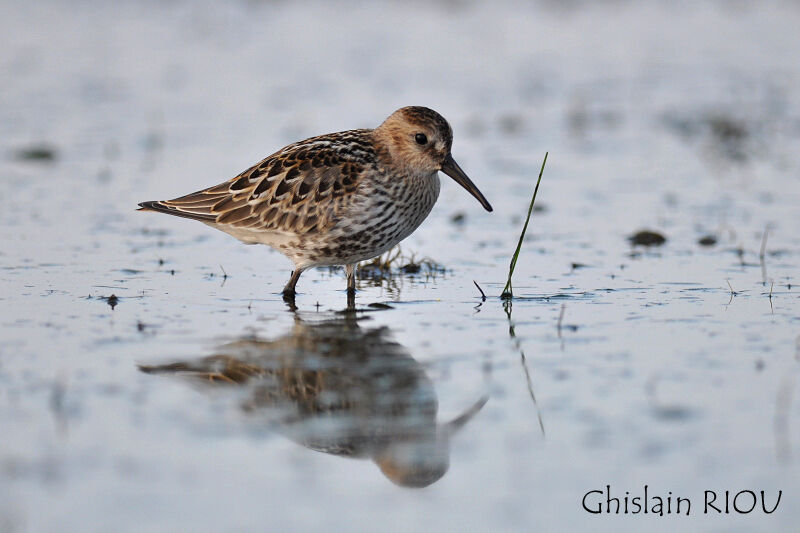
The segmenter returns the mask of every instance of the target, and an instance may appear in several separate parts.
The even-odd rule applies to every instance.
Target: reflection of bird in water
[[[243,407],[249,413],[267,413],[277,420],[280,432],[308,448],[336,455],[371,458],[388,478],[398,485],[422,488],[440,479],[449,467],[449,438],[483,407],[488,398],[484,397],[450,423],[439,425],[436,419],[438,404],[434,387],[421,365],[411,357],[403,346],[391,340],[387,327],[361,328],[353,314],[346,315],[318,322],[308,322],[298,318],[290,333],[270,342],[250,337],[221,346],[218,354],[197,360],[154,366],[139,366],[146,373],[170,373],[197,379],[203,383],[235,385],[249,387]]]

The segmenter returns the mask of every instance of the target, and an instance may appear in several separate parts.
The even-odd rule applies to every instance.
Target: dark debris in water
[[[38,163],[53,163],[57,158],[57,150],[52,146],[45,144],[35,144],[30,146],[18,149],[14,153],[14,158],[19,161]]]
[[[633,245],[650,246],[661,246],[667,241],[666,237],[660,233],[648,230],[642,230],[628,237],[628,239]]]
[[[137,320],[136,325],[136,331],[144,336],[152,336],[156,335],[156,333],[158,326],[154,324],[142,322],[141,320]]]
[[[519,114],[506,114],[498,118],[498,125],[501,132],[506,135],[511,136],[515,136],[521,133],[524,127],[524,120]]]
[[[714,114],[707,117],[707,122],[716,145],[721,151],[725,155],[732,159],[739,161],[744,161],[747,157],[745,143],[749,135],[747,126],[744,122],[722,114]]]
[[[450,222],[457,225],[463,225],[466,221],[466,214],[463,212],[457,212],[450,216]]]
[[[148,236],[165,237],[169,235],[169,231],[165,229],[154,229],[146,227],[142,227],[141,230],[141,234]]]
[[[754,153],[759,144],[753,142],[754,137],[758,137],[759,120],[737,116],[736,111],[714,110],[709,110],[704,112],[694,112],[687,115],[672,113],[665,115],[664,122],[668,128],[681,137],[693,142],[700,141],[714,154],[721,158],[737,163],[745,163]]]
[[[652,410],[653,415],[657,420],[667,422],[684,422],[694,417],[695,413],[692,409],[686,406],[678,405],[667,405],[663,406],[654,406]]]
[[[577,137],[584,137],[593,131],[607,131],[615,129],[622,124],[624,117],[622,113],[613,109],[597,109],[590,105],[588,101],[583,98],[579,98],[572,103],[566,114],[566,122],[571,135]]]
[[[697,241],[699,245],[705,247],[709,247],[713,246],[717,244],[717,237],[713,235],[707,235],[702,237]]]
[[[401,271],[407,274],[415,274],[420,272],[422,267],[419,263],[412,263],[414,262],[403,265],[400,268]]]

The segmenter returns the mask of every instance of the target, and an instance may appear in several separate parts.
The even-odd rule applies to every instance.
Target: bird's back
[[[233,178],[218,185],[170,200],[141,202],[139,208],[201,221],[229,233],[246,242],[263,242],[265,232],[299,236],[323,232],[332,225],[346,208],[357,188],[364,172],[375,165],[375,150],[371,135],[372,130],[351,130],[312,138],[289,145],[259,162]]]

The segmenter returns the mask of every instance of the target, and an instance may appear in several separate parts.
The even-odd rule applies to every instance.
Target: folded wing
[[[303,234],[320,231],[334,223],[338,215],[352,200],[369,161],[374,161],[374,153],[368,130],[355,130],[308,139],[290,145],[270,156],[228,181],[172,200],[143,202],[139,204],[140,208],[197,220],[213,225],[229,226],[259,231],[276,231]]]

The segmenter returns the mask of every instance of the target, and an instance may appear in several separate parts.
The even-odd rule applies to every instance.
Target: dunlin
[[[358,129],[318,136],[288,145],[226,182],[172,200],[141,202],[140,208],[198,220],[227,233],[247,244],[266,244],[286,255],[296,266],[283,291],[284,298],[293,299],[296,284],[302,272],[311,267],[345,265],[348,295],[355,293],[355,265],[384,253],[412,233],[429,214],[439,195],[440,183],[437,172],[442,171],[468,190],[490,212],[491,205],[451,156],[452,128],[440,114],[426,107],[405,107],[395,111],[376,129]]]

